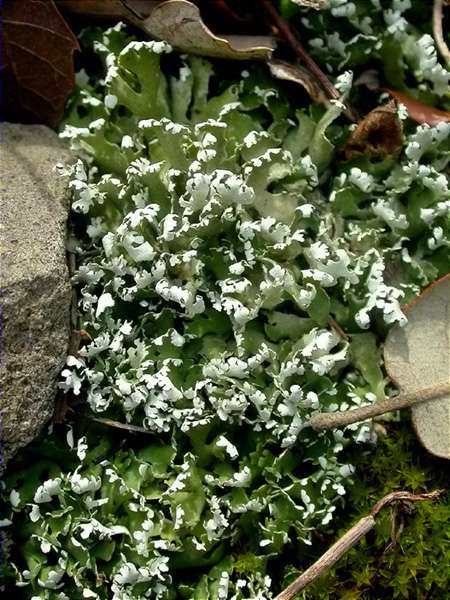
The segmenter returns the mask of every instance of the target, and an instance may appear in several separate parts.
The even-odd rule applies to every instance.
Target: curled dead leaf
[[[404,140],[402,124],[397,114],[395,101],[392,101],[384,106],[378,107],[367,114],[351,134],[343,150],[345,159],[349,160],[357,156],[363,155],[375,157],[380,157],[397,156],[401,150]]]
[[[429,105],[423,103],[403,93],[394,90],[388,89],[387,92],[399,103],[403,104],[406,108],[411,119],[421,124],[435,125],[441,122],[450,122],[450,112],[441,110]]]
[[[2,71],[3,86],[8,88],[8,97],[1,100],[9,103],[1,109],[10,118],[45,123],[55,127],[61,119],[66,100],[74,85],[73,52],[79,49],[77,39],[63,18],[52,0],[5,0],[2,9],[4,56],[4,67]]]
[[[166,41],[179,50],[186,52],[203,55],[238,60],[259,59],[268,60],[271,56],[276,45],[273,37],[267,36],[246,36],[242,35],[230,36],[217,36],[206,26],[202,19],[198,7],[186,0],[168,0],[157,5],[143,24],[146,31],[152,36]]]
[[[404,309],[408,317],[408,322],[404,327],[396,326],[388,334],[384,350],[385,365],[389,376],[400,388],[402,393],[411,394],[418,394],[425,389],[437,389],[433,399],[412,406],[412,423],[421,442],[430,453],[443,458],[450,459],[450,394],[442,395],[439,390],[450,384],[450,273],[430,286],[414,301]]]
[[[302,67],[278,60],[269,60],[268,64],[271,74],[277,79],[289,81],[299,84],[305,89],[313,101],[323,105],[328,108],[330,104],[329,100],[318,80],[308,71]]]

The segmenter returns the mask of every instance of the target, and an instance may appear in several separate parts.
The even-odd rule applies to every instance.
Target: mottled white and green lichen
[[[376,441],[369,422],[319,435],[306,426],[312,411],[344,409],[382,397],[385,385],[373,333],[405,319],[400,303],[437,275],[439,257],[448,250],[450,205],[447,173],[450,125],[421,126],[408,135],[400,159],[374,162],[363,158],[349,163],[332,163],[341,128],[335,125],[352,86],[351,72],[344,73],[335,83],[344,96],[326,112],[291,109],[281,91],[256,68],[225,88],[214,82],[211,64],[199,58],[179,58],[178,73],[160,62],[171,49],[163,42],[129,42],[120,25],[103,33],[95,44],[106,68],[104,80],[85,81],[63,133],[81,158],[71,171],[74,212],[79,213],[86,235],[79,240],[80,265],[73,281],[80,288],[79,313],[92,340],[68,360],[60,387],[76,395],[85,394],[91,411],[143,427],[154,436],[144,448],[116,450],[107,437],[99,444],[83,436],[76,444],[70,431],[67,441],[80,464],[72,470],[60,471],[33,489],[11,491],[13,512],[26,510],[30,535],[26,556],[28,568],[18,574],[20,585],[31,587],[35,599],[58,600],[89,598],[121,600],[147,598],[266,599],[274,590],[264,565],[290,543],[310,544],[313,530],[326,526],[341,503],[354,469],[340,457],[346,444]],[[444,79],[427,38],[417,48],[420,70],[437,89]],[[396,3],[385,17],[396,36],[402,33],[407,0]],[[332,1],[331,15],[357,23],[355,4]],[[252,555],[260,569],[242,572],[240,555]],[[329,325],[331,316],[350,334],[350,341]],[[197,580],[183,581],[183,567],[198,572]],[[359,27],[370,37],[370,21],[359,19]],[[395,264],[397,274],[390,282],[385,267]],[[360,335],[371,352],[361,352]]]

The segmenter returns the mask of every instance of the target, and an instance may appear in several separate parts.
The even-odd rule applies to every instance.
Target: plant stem
[[[437,490],[429,493],[415,495],[405,491],[399,491],[390,493],[377,502],[369,514],[361,519],[350,529],[334,544],[312,565],[301,575],[275,598],[275,600],[292,600],[297,594],[314,581],[330,568],[350,549],[365,535],[376,525],[376,517],[382,509],[393,504],[405,502],[413,502],[437,499],[442,492]]]
[[[334,318],[330,317],[329,317],[328,321],[328,325],[337,332],[339,336],[348,341],[349,337],[339,324],[337,322]]]
[[[279,32],[289,44],[300,58],[306,67],[317,80],[328,96],[332,99],[340,99],[340,94],[327,76],[308,53],[303,45],[295,35],[286,20],[281,17],[271,2],[271,0],[259,0],[275,24]],[[344,114],[352,121],[358,121],[358,116],[348,103]]]
[[[346,411],[318,413],[312,416],[308,424],[310,426],[317,431],[344,427],[350,424],[359,422],[390,412],[411,406],[417,403],[428,401],[449,394],[450,396],[450,383],[421,390],[416,392],[401,394],[375,403],[370,405]]]
[[[148,430],[143,427],[127,424],[109,419],[106,418],[89,416],[90,419],[103,425],[116,428],[125,430],[130,432],[137,433],[152,434],[151,430]]]
[[[288,23],[280,16],[275,8],[269,0],[260,0],[265,9],[272,19],[280,33],[291,46],[302,60],[311,73],[317,78],[321,85],[331,98],[337,99],[340,97],[339,93],[325,74],[310,56],[304,47],[294,34],[291,29]]]

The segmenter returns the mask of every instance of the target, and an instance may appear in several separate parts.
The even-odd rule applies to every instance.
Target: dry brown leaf
[[[251,2],[240,3],[234,2],[234,6],[230,6],[229,0],[194,0],[194,3],[198,5],[201,10],[201,13],[206,23],[214,30],[219,27],[221,31],[231,30],[229,28],[237,29],[236,33],[240,32],[243,25],[248,31],[249,25],[255,31],[260,31],[261,24],[259,20],[260,15],[255,14],[253,3]]]
[[[77,40],[52,0],[5,0],[2,9],[4,54],[5,60],[3,78],[8,90],[9,110],[14,109],[14,116],[21,118],[25,112],[27,122],[32,120],[56,126],[61,118],[66,100],[74,85],[73,52],[79,48]],[[18,103],[13,107],[12,102]]]
[[[201,17],[198,7],[186,0],[168,0],[156,6],[148,18],[144,20],[144,28],[152,36],[166,41],[179,50],[196,54],[237,60],[260,59],[266,60],[270,58],[275,47],[275,39],[269,36],[218,36],[208,29]]]
[[[164,0],[56,0],[58,6],[63,13],[80,15],[86,18],[90,17],[110,21],[122,20],[146,31],[143,20],[150,16],[153,9]],[[259,32],[264,26],[263,19],[251,12],[252,5],[239,5],[239,13],[228,5],[228,0],[196,0],[192,2],[200,7],[203,21],[214,31],[234,31],[238,33],[249,33]]]
[[[388,93],[399,103],[403,104],[407,109],[410,118],[415,121],[422,124],[436,125],[441,122],[450,122],[450,112],[441,110],[429,105],[423,103],[403,93],[394,90],[388,89]]]
[[[396,111],[396,103],[392,101],[386,105],[375,109],[366,115],[351,134],[343,150],[346,160],[350,160],[356,156],[364,155],[376,157],[385,157],[398,155],[401,150],[404,141],[402,125]]]
[[[328,98],[318,81],[310,72],[303,68],[280,60],[269,60],[268,65],[271,73],[275,78],[296,83],[302,86],[310,96],[313,101],[323,105],[328,108],[330,105]]]
[[[142,20],[150,15],[154,7],[162,1],[160,0],[61,0],[56,0],[59,9],[64,12],[90,17],[112,20],[123,20],[141,28],[142,24]]]
[[[124,4],[128,10],[130,10],[140,17],[145,18],[152,12],[153,8],[163,0],[119,0]],[[106,4],[108,4],[110,0],[107,1]],[[104,0],[102,4],[105,4]]]
[[[385,342],[384,355],[387,372],[394,382],[400,387],[401,393],[418,393],[422,390],[442,387],[450,384],[450,273],[430,286],[413,302],[404,309],[409,319],[405,327],[396,326],[390,332]],[[412,421],[417,434],[424,447],[431,453],[442,458],[450,459],[450,395],[441,396],[434,399],[412,406]]]

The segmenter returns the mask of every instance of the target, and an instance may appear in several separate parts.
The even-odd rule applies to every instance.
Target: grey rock
[[[0,387],[1,435],[4,459],[8,460],[19,449],[36,437],[53,414],[58,378],[66,358],[70,329],[70,305],[71,295],[65,249],[66,225],[69,208],[69,198],[66,179],[54,171],[57,162],[68,163],[72,161],[69,151],[53,131],[41,125],[22,125],[3,123],[0,128],[0,253],[2,348],[0,366]]]

